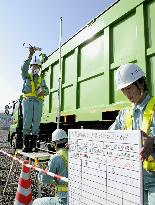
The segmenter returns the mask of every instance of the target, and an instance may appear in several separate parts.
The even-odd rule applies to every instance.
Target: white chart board
[[[122,131],[118,130],[112,131],[108,130],[94,130],[78,129],[72,130],[72,128],[69,132],[69,205],[143,205],[143,186],[142,167],[142,163],[139,159],[139,153],[141,146],[141,135],[140,131]]]

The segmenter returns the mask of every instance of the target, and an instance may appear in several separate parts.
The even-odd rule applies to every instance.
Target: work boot
[[[32,150],[30,146],[30,136],[32,135],[25,135],[23,138],[23,142],[24,146],[22,150],[24,152],[28,152],[26,153],[32,152]]]
[[[22,132],[17,132],[19,133],[15,134],[15,148],[18,149],[22,149],[23,147],[23,139],[22,134],[23,136]]]
[[[37,143],[37,135],[33,135],[32,134],[31,139],[30,143],[31,141],[30,145],[31,143],[32,152],[38,152]]]

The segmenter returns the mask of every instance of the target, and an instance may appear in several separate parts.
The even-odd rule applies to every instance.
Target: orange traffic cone
[[[30,168],[25,166],[24,164],[28,164],[28,160],[24,160],[23,167],[22,165],[22,170],[20,176],[18,184],[18,186],[15,199],[14,205],[31,205],[32,203],[32,196],[31,189],[30,172]]]

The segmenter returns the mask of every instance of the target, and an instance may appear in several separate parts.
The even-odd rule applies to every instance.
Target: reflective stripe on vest
[[[68,192],[68,185],[66,184],[67,185],[63,184],[59,185],[57,184],[55,188],[56,193],[61,192]]]
[[[25,93],[23,94],[25,98],[26,97],[37,97],[39,99],[44,100],[44,96],[40,96],[38,97],[36,93],[36,92],[40,86],[42,79],[39,75],[39,77],[36,86],[33,79],[33,75],[31,74],[29,74],[30,79],[31,91],[30,93],[26,93],[25,95]]]
[[[68,172],[68,151],[64,149],[61,149],[56,153],[64,160],[66,169]],[[66,183],[62,184],[57,184],[55,188],[56,190],[56,192],[67,192],[68,190],[68,184]]]
[[[143,114],[143,118],[141,128],[142,132],[143,131],[147,134],[149,134],[149,132],[151,124],[155,110],[155,97],[151,97],[145,109]],[[133,107],[130,107],[127,111],[125,115],[125,129],[128,130],[132,130],[132,123]],[[147,162],[146,159],[143,163],[144,170],[145,169],[151,171],[155,171],[155,159],[150,155]]]

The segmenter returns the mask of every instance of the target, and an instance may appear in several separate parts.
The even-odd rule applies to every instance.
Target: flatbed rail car
[[[95,18],[66,42],[62,46],[62,67],[61,76],[62,80],[61,109],[61,126],[67,128],[74,127],[78,128],[82,126],[85,128],[93,128],[106,129],[114,120],[119,110],[124,107],[128,106],[128,102],[121,92],[122,91],[116,92],[115,88],[114,75],[118,67],[122,64],[130,62],[136,63],[143,68],[147,76],[147,80],[150,92],[150,95],[155,95],[155,26],[155,0],[136,0],[132,1],[128,0],[121,0],[117,2],[104,12]],[[46,81],[50,91],[50,95],[45,98],[42,120],[42,126],[46,126],[49,130],[52,126],[56,127],[57,109],[57,82],[59,70],[59,50],[57,50],[49,56],[47,61],[43,64],[43,68],[47,70]]]

